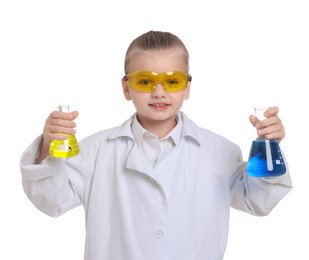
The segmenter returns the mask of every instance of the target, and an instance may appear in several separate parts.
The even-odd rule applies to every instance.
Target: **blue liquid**
[[[266,144],[265,140],[256,140],[252,142],[249,158],[247,165],[247,172],[249,176],[256,177],[273,177],[283,175],[286,171],[285,163],[284,162],[278,142],[275,140],[269,140],[272,158],[273,168],[274,169],[270,170],[267,169],[266,150]]]

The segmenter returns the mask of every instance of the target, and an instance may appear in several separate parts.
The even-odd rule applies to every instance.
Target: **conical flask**
[[[254,140],[252,142],[249,157],[247,165],[247,172],[249,176],[256,177],[263,177],[267,178],[270,177],[274,177],[282,175],[286,172],[286,168],[285,164],[278,141],[274,139],[268,140],[263,136],[259,136]],[[255,108],[255,114],[258,119],[261,120],[265,119],[264,112],[269,108]]]
[[[69,158],[78,155],[80,150],[79,147],[78,143],[76,139],[75,135],[64,134],[68,137],[67,138],[66,140],[53,140],[50,145],[49,150],[49,154],[55,157],[60,158]],[[66,105],[61,105],[59,106],[58,107],[59,111],[69,113],[69,109],[70,107]]]

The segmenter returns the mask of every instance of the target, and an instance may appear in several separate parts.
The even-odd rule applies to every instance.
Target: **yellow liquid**
[[[66,134],[67,138],[66,140],[53,140],[50,145],[49,151],[50,155],[51,155],[58,158],[67,158],[72,157],[78,155],[80,150],[78,144],[78,143],[74,135],[67,135]]]

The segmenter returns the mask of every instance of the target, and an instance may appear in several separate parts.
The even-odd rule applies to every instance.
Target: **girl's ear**
[[[185,88],[184,98],[185,100],[189,99],[190,95],[190,90],[191,82],[188,82],[188,85],[186,89]]]
[[[126,99],[126,100],[130,101],[131,99],[129,88],[129,86],[128,86],[126,81],[123,79],[122,80],[122,86],[124,95]]]

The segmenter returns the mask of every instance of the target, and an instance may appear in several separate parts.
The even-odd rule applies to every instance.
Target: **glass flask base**
[[[67,139],[65,140],[53,140],[50,145],[49,152],[50,155],[57,158],[69,158],[78,155],[80,150],[78,144],[78,143],[74,135],[67,135]]]
[[[265,140],[256,140],[252,142],[249,158],[247,165],[247,172],[249,176],[256,177],[263,177],[267,178],[276,177],[282,175],[286,172],[286,168],[281,152],[278,142],[275,140],[269,140],[270,149],[271,155],[271,162],[267,162],[267,155],[267,149]],[[269,167],[269,163],[271,163],[271,167]]]

